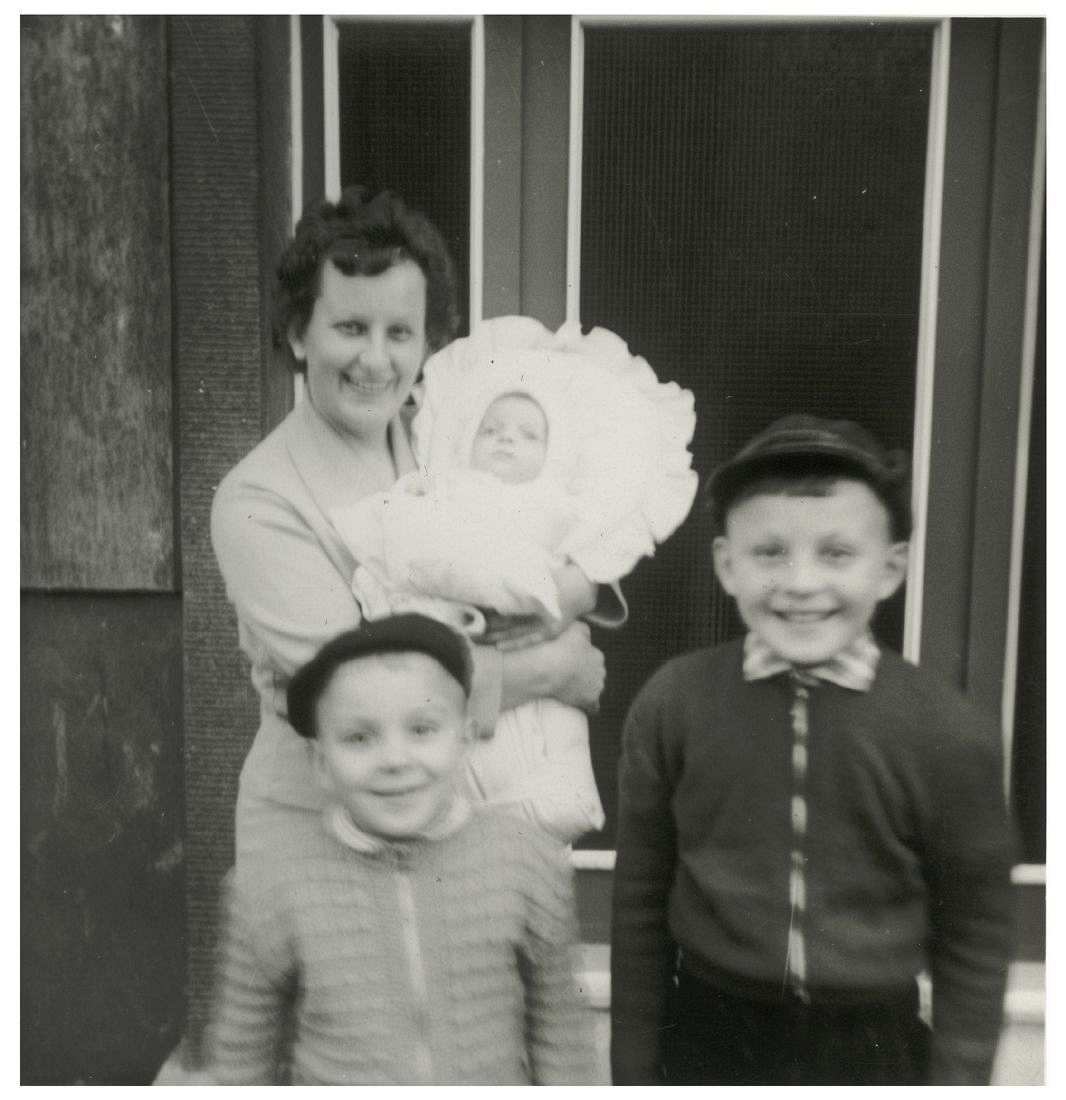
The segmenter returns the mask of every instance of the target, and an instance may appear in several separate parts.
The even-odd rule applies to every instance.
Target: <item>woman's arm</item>
[[[317,536],[292,505],[276,492],[242,483],[223,483],[214,501],[211,519],[211,539],[230,601],[234,604],[243,633],[242,644],[252,661],[263,661],[286,677],[311,658],[326,641],[361,622],[359,608],[349,584],[325,552]]]
[[[534,615],[504,616],[488,611],[486,617],[489,625],[485,640],[491,642],[504,650],[515,650],[539,644],[558,636],[572,623],[583,618],[605,628],[616,628],[624,624],[628,616],[628,608],[618,584],[601,585],[591,582],[580,566],[572,562],[567,562],[553,570],[562,616],[557,619]]]
[[[573,623],[557,637],[536,645],[500,654],[502,669],[500,709],[509,709],[538,698],[552,698],[594,714],[605,683],[605,664],[602,652],[592,644],[589,626],[583,623]]]

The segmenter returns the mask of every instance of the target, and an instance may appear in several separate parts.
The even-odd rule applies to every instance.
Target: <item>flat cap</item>
[[[906,455],[900,450],[886,451],[871,433],[853,421],[824,419],[804,414],[795,414],[779,419],[753,438],[732,458],[712,472],[705,491],[720,523],[731,501],[746,484],[758,477],[777,472],[816,470],[837,470],[855,475],[869,484],[890,510],[899,537],[908,537],[910,525],[909,506],[905,494],[908,465]]]
[[[315,737],[314,714],[317,703],[334,672],[348,661],[386,652],[421,652],[437,660],[459,683],[467,697],[471,691],[473,667],[470,643],[454,629],[439,620],[420,613],[403,613],[372,620],[364,620],[359,627],[341,634],[325,644],[313,658],[296,672],[288,686],[287,697],[289,722],[299,735],[309,738]]]

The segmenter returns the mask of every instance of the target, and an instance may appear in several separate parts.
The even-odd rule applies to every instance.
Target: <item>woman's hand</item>
[[[544,645],[556,648],[560,675],[555,691],[551,692],[551,696],[561,702],[594,714],[598,711],[600,696],[605,686],[606,677],[605,660],[602,651],[592,644],[590,628],[586,623],[573,623],[555,639]]]
[[[504,654],[501,709],[508,709],[538,698],[549,697],[594,714],[605,684],[605,665],[603,653],[592,644],[590,629],[585,623],[572,623],[557,636],[534,647],[527,647]]]
[[[552,570],[558,593],[561,616],[538,615],[494,616],[491,612],[486,615],[488,626],[485,636],[480,640],[494,644],[503,651],[515,650],[543,643],[559,636],[574,622],[595,608],[597,600],[597,586],[588,579],[580,567],[572,563],[567,563]]]

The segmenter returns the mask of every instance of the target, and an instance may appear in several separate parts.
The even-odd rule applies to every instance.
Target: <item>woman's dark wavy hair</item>
[[[301,335],[309,322],[321,288],[321,274],[325,261],[330,261],[345,275],[376,275],[407,259],[417,263],[427,281],[426,335],[429,351],[439,350],[453,339],[459,324],[454,264],[441,233],[423,213],[408,208],[399,196],[386,190],[371,196],[362,186],[349,186],[336,203],[325,201],[305,212],[278,263],[276,275],[273,334],[276,345],[285,348],[291,327]],[[304,365],[294,361],[295,369],[302,370]]]

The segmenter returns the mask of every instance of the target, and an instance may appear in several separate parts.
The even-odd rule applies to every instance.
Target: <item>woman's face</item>
[[[425,318],[426,310],[426,278],[416,263],[405,259],[377,275],[345,275],[328,260],[323,267],[320,293],[304,333],[290,332],[289,341],[296,359],[306,365],[307,394],[318,413],[340,433],[363,442],[383,437],[389,422],[407,399],[426,356]]]

